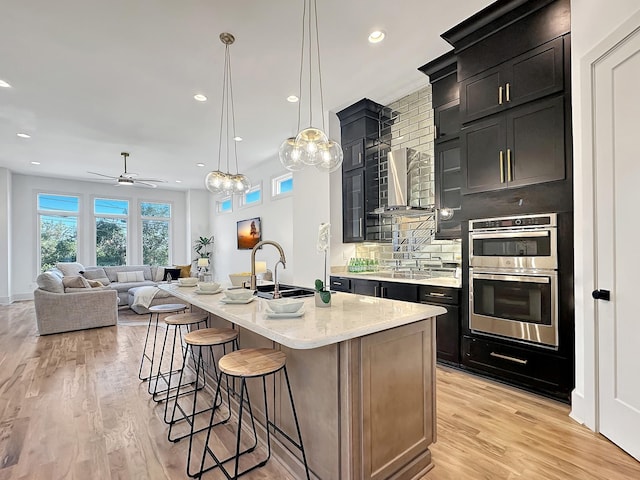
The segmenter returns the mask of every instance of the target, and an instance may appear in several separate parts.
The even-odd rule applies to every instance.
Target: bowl
[[[203,291],[210,292],[218,290],[220,287],[220,283],[214,282],[202,282],[198,283],[199,290]]]
[[[178,281],[179,285],[184,286],[194,286],[198,283],[198,279],[194,277],[186,277],[184,278],[179,278]]]
[[[242,289],[230,289],[225,291],[225,296],[232,300],[249,300],[254,294],[254,290]]]
[[[298,299],[281,298],[277,299],[267,300],[268,307],[275,313],[294,313],[300,310],[304,304],[304,300]]]
[[[243,272],[239,273],[229,274],[229,278],[233,286],[243,286],[244,282],[249,283],[251,274],[250,272]]]

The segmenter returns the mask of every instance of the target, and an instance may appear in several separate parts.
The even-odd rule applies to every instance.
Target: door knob
[[[608,290],[604,290],[600,289],[602,290],[594,290],[592,293],[592,297],[597,300],[601,300],[610,301],[610,291]]]

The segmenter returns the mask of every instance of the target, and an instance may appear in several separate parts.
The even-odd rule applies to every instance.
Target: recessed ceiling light
[[[242,137],[238,136],[234,136],[236,137],[233,137],[233,140],[237,142],[239,142],[243,140]]]
[[[175,180],[176,183],[182,183],[182,180]]]
[[[207,97],[205,95],[201,94],[197,94],[193,96],[196,101],[203,102],[207,101]]]
[[[31,135],[24,133],[17,133],[16,135],[21,138],[31,138]]]
[[[203,163],[197,163],[196,166],[200,167],[204,167],[206,165]]]
[[[0,87],[7,88],[11,88],[11,85],[5,81],[4,80],[0,80]]]
[[[382,41],[385,37],[385,33],[382,31],[377,30],[372,32],[371,32],[367,40],[371,43],[378,43]]]
[[[29,162],[33,165],[39,165],[42,163],[35,161]]]
[[[294,95],[291,95],[287,97],[287,101],[293,103],[300,101],[298,97]]]

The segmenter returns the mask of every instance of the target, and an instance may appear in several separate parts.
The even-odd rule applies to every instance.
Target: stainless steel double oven
[[[469,279],[469,319],[471,332],[497,336],[549,348],[558,348],[558,294],[557,215],[551,214],[518,216],[472,220],[469,223],[470,272]]]

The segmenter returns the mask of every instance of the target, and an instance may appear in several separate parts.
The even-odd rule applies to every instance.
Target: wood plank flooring
[[[166,440],[166,427],[162,420],[163,407],[154,403],[137,377],[140,351],[144,340],[146,316],[119,326],[40,337],[36,334],[33,302],[21,302],[0,307],[0,480],[101,479],[185,479],[186,442],[172,444]],[[452,370],[438,368],[437,380],[438,441],[432,448],[435,467],[423,480],[523,479],[640,480],[640,464],[604,438],[573,422],[568,416],[568,406]],[[291,479],[280,464],[272,460],[264,467],[244,477],[248,479]],[[215,480],[222,476],[211,471],[202,478]]]

